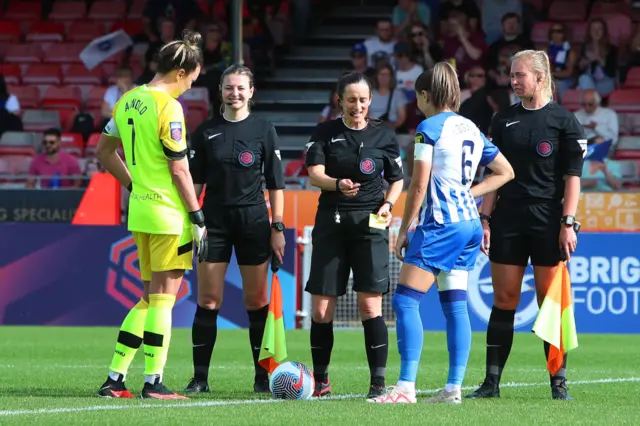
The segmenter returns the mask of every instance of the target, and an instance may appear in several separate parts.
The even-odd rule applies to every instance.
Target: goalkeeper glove
[[[196,211],[189,213],[189,218],[192,223],[192,233],[198,252],[197,254],[199,262],[203,262],[207,257],[208,251],[208,247],[207,230],[205,224],[205,220],[204,215],[201,209]]]

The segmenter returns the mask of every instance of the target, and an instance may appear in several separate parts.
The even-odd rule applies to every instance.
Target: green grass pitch
[[[569,391],[576,401],[551,401],[542,342],[531,333],[517,333],[511,356],[504,375],[501,400],[465,401],[459,406],[418,404],[394,406],[369,404],[362,398],[368,387],[368,373],[362,332],[357,330],[336,331],[334,351],[330,371],[335,400],[279,402],[252,394],[253,370],[247,330],[223,330],[219,334],[210,377],[212,393],[185,401],[104,400],[93,396],[105,378],[117,331],[107,328],[1,327],[0,332],[0,425],[52,424],[113,425],[215,424],[220,425],[408,425],[421,424],[506,425],[573,424],[587,425],[638,424],[640,377],[640,335],[580,335],[580,348],[571,353],[569,360]],[[446,340],[443,333],[426,333],[418,383],[422,398],[445,384],[447,372]],[[173,390],[181,391],[192,374],[190,330],[174,330],[164,382]],[[484,371],[484,334],[473,335],[473,347],[464,389],[471,389],[482,380]],[[311,365],[307,331],[287,332],[289,358]],[[128,387],[138,395],[142,384],[143,358],[140,350],[128,377]],[[391,333],[387,383],[395,383],[399,370],[399,359],[395,343],[395,334]]]

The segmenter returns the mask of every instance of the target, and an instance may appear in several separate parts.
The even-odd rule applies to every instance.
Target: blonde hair
[[[524,50],[516,53],[511,59],[512,62],[521,59],[530,59],[531,63],[530,69],[539,78],[545,79],[541,91],[541,95],[547,100],[552,101],[555,88],[555,84],[552,77],[549,57],[545,51],[539,50]]]
[[[416,81],[414,90],[418,93],[425,91],[429,94],[429,99],[431,103],[437,111],[441,111],[447,108],[454,112],[458,112],[460,105],[460,87],[457,73],[455,68],[449,62],[438,62],[429,70],[421,74]]]
[[[199,33],[186,30],[183,33],[182,40],[173,41],[166,44],[158,51],[157,60],[158,65],[157,72],[163,75],[175,70],[184,69],[187,74],[191,73],[199,66],[203,66],[203,58],[201,50],[199,46],[202,37]]]

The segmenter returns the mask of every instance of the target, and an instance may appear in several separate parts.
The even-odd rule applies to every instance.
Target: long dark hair
[[[5,102],[9,99],[9,94],[4,76],[0,73],[0,102]]]

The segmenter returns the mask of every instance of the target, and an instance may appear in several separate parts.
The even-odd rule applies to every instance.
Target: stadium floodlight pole
[[[232,20],[235,24],[233,27],[234,64],[244,65],[243,56],[243,39],[242,35],[243,25],[243,18],[242,14],[243,6],[243,0],[233,0],[233,16]]]

